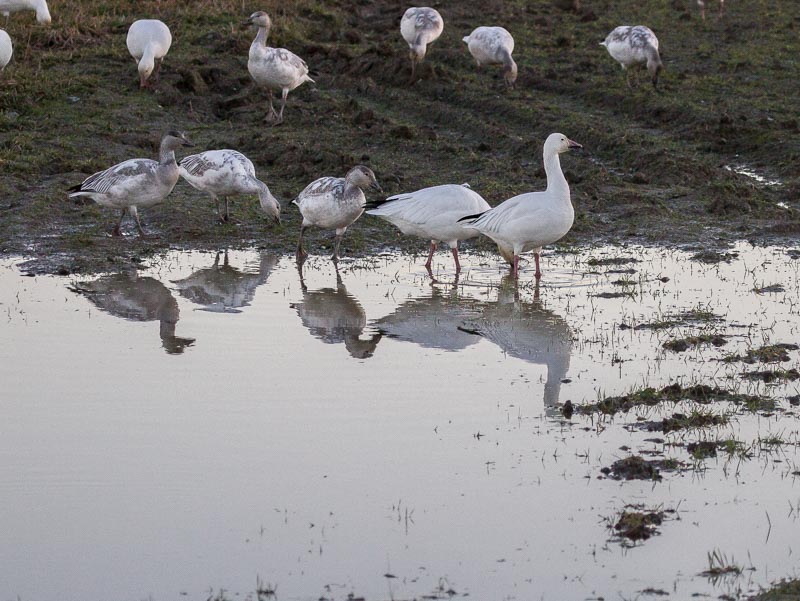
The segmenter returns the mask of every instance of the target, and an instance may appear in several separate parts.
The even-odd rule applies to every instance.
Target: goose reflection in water
[[[150,277],[139,277],[136,272],[126,272],[101,277],[96,280],[77,283],[70,289],[84,296],[100,310],[114,316],[133,321],[159,321],[162,345],[168,354],[181,354],[184,348],[194,343],[196,339],[175,336],[175,331],[180,312],[177,301],[167,287],[159,281]]]
[[[244,271],[230,265],[227,251],[217,253],[213,265],[196,271],[184,279],[173,281],[181,296],[201,306],[203,311],[231,313],[241,313],[240,308],[250,305],[255,295],[255,290],[266,282],[278,262],[278,256],[265,253],[260,255],[257,270],[246,264]],[[224,261],[220,265],[221,255]]]
[[[432,348],[450,351],[460,351],[480,341],[481,337],[463,328],[466,320],[480,318],[482,303],[473,299],[459,297],[457,281],[445,292],[441,286],[433,285],[431,296],[409,300],[399,305],[392,313],[372,323],[378,331],[390,338],[416,344],[424,348]]]
[[[482,336],[500,347],[505,354],[535,364],[547,366],[547,377],[544,389],[544,405],[547,413],[554,409],[559,399],[561,384],[569,369],[573,340],[573,331],[563,317],[543,307],[539,297],[538,281],[535,289],[533,303],[520,302],[518,287],[513,275],[508,274],[502,279],[497,302],[485,304],[480,319],[470,320],[464,324],[463,329],[468,332]]]
[[[336,269],[336,288],[324,288],[310,292],[305,284],[302,265],[298,265],[303,301],[289,305],[296,310],[303,324],[313,336],[328,344],[343,343],[351,356],[362,359],[371,357],[382,336],[379,331],[367,339],[360,338],[367,323],[366,314],[361,304],[348,292],[342,281],[340,273]]]

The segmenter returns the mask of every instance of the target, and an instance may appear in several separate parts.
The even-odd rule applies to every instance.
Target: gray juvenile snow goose
[[[140,236],[146,237],[139,219],[137,207],[148,207],[162,202],[171,192],[179,177],[179,171],[174,152],[178,148],[192,145],[182,132],[171,131],[164,135],[161,141],[158,161],[145,158],[129,159],[88,177],[81,183],[69,189],[69,197],[88,197],[103,206],[120,209],[120,217],[111,234],[117,236],[121,235],[120,226],[127,210],[135,220]]]
[[[308,74],[308,66],[302,59],[290,51],[283,48],[273,48],[267,46],[267,40],[271,26],[271,20],[266,12],[259,11],[252,14],[245,23],[258,26],[258,32],[249,50],[248,69],[254,81],[268,91],[270,108],[266,120],[276,125],[283,122],[283,113],[288,93],[305,82],[316,83]],[[276,112],[273,105],[273,89],[281,89],[282,97],[280,112]]]
[[[253,164],[245,155],[235,150],[223,149],[221,150],[212,150],[184,157],[179,163],[180,175],[195,189],[205,192],[215,201],[220,221],[225,222],[229,221],[229,203],[228,196],[234,194],[257,194],[263,211],[276,222],[280,224],[280,205],[270,191],[266,184],[257,178]],[[225,198],[225,211],[224,216],[220,209],[220,196]]]
[[[463,38],[468,47],[470,53],[476,61],[478,66],[493,64],[501,64],[504,68],[504,79],[508,88],[513,88],[517,78],[517,66],[511,55],[514,49],[514,39],[505,28],[493,26],[481,26],[472,31],[470,35]]]
[[[659,42],[653,31],[644,26],[620,26],[611,31],[604,41],[600,43],[621,66],[626,72],[627,87],[631,87],[628,68],[637,65],[645,65],[651,76],[654,88],[657,87],[658,78],[663,66],[659,53]]]
[[[325,229],[335,229],[336,235],[332,259],[338,262],[338,253],[341,240],[347,228],[359,218],[364,211],[366,200],[363,190],[368,189],[383,192],[372,170],[362,165],[357,165],[348,171],[344,178],[322,177],[309,184],[292,202],[297,205],[303,218],[296,252],[298,261],[302,261],[307,255],[302,243],[305,229],[311,226],[315,226]]]
[[[435,41],[442,33],[444,24],[441,15],[437,10],[427,7],[410,7],[404,14],[401,20],[401,35],[408,44],[410,51],[410,56],[412,67],[411,78],[412,82],[416,72],[416,66],[426,57],[427,45]]]

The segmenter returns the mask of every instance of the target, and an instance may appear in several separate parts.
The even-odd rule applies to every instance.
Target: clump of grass
[[[686,414],[682,413],[674,413],[672,416],[660,421],[644,423],[644,427],[649,431],[659,431],[666,433],[682,430],[697,429],[725,425],[730,422],[727,416],[697,409],[693,409],[690,413]]]
[[[765,383],[772,383],[778,381],[794,381],[800,379],[800,372],[795,368],[788,370],[779,369],[777,370],[762,370],[742,373],[742,377],[749,380],[759,380]]]
[[[772,585],[769,589],[762,591],[755,596],[749,597],[749,601],[790,601],[800,599],[800,579],[792,579],[781,581]]]
[[[692,325],[698,323],[714,323],[722,321],[722,317],[718,316],[714,312],[702,307],[699,307],[682,312],[667,314],[657,321],[634,325],[633,330],[658,330],[667,329],[680,326]],[[621,324],[619,329],[628,329],[632,327],[626,324]]]
[[[683,352],[687,350],[691,347],[710,344],[716,347],[723,346],[729,342],[724,335],[718,334],[701,334],[699,335],[670,340],[662,344],[663,348],[676,352]]]
[[[592,266],[614,266],[640,262],[640,259],[633,257],[622,257],[600,258],[591,257],[587,261],[587,265]]]
[[[708,569],[699,574],[715,582],[723,578],[731,576],[737,577],[742,574],[743,568],[735,563],[732,557],[730,560],[718,549],[708,553]]]
[[[727,363],[738,362],[743,362],[749,364],[753,364],[757,362],[768,363],[774,363],[788,361],[791,359],[787,351],[791,351],[800,349],[800,345],[789,343],[778,343],[771,345],[766,345],[756,349],[748,349],[744,355],[732,355],[724,357],[722,360]]]
[[[657,460],[647,460],[640,456],[636,455],[615,461],[610,467],[604,467],[599,471],[614,480],[645,480],[658,481],[662,480],[661,471],[674,471],[683,467],[683,463],[675,459]]]
[[[665,518],[665,511],[659,508],[649,510],[640,505],[629,505],[616,517],[608,521],[609,528],[613,530],[617,538],[624,544],[628,544],[646,540],[660,532],[658,528],[663,522]]]

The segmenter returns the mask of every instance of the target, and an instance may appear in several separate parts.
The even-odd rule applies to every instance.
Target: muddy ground
[[[584,145],[585,150],[561,158],[576,208],[576,224],[560,245],[605,241],[721,248],[734,239],[793,244],[800,232],[800,65],[796,59],[800,6],[794,2],[729,2],[726,15],[701,21],[694,0],[582,0],[579,10],[564,10],[549,0],[434,3],[445,19],[445,33],[430,49],[417,81],[410,85],[407,49],[399,34],[399,19],[408,4],[390,0],[325,2],[264,0],[143,1],[51,0],[52,26],[39,26],[31,13],[13,15],[6,27],[15,43],[15,57],[0,78],[0,254],[31,257],[33,271],[69,273],[111,269],[168,248],[209,248],[257,246],[292,253],[301,219],[290,201],[309,181],[324,175],[342,175],[356,162],[372,166],[387,195],[436,184],[468,182],[493,205],[517,193],[544,188],[541,145],[547,134],[558,130]],[[181,181],[164,204],[140,212],[151,238],[140,240],[127,220],[124,239],[109,238],[116,212],[67,199],[65,190],[90,174],[128,158],[155,155],[161,133],[172,128],[186,130],[197,149],[235,148],[248,155],[283,206],[283,224],[275,227],[259,212],[255,198],[237,198],[232,209],[236,224],[217,224],[213,202]],[[252,11],[264,9],[273,16],[272,45],[287,47],[305,59],[317,84],[306,84],[290,94],[283,126],[265,126],[266,94],[255,87],[247,71],[247,52],[255,31],[239,26]],[[655,92],[644,75],[629,90],[622,71],[598,43],[616,24],[648,24],[659,37],[666,69]],[[139,90],[135,65],[124,46],[128,24],[141,17],[158,17],[170,25],[174,41],[155,90]],[[477,70],[460,38],[484,23],[504,25],[515,36],[519,78],[515,90],[505,90],[500,69]],[[385,247],[424,251],[424,241],[402,239],[392,227],[366,215],[348,231],[342,248],[344,256],[364,255]],[[332,233],[314,232],[308,240],[311,254],[331,252]],[[742,167],[781,184],[771,185],[735,171]],[[492,249],[485,239],[476,246]]]

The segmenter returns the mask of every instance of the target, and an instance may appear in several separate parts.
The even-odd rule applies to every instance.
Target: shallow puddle
[[[140,270],[93,277],[27,277],[17,266],[22,260],[0,262],[0,313],[3,434],[0,438],[0,599],[265,599],[274,588],[279,599],[411,598],[536,599],[636,598],[641,591],[663,591],[672,597],[735,595],[795,573],[800,529],[800,427],[797,408],[799,351],[776,363],[720,361],[769,344],[798,342],[799,262],[780,248],[756,249],[742,243],[717,264],[691,259],[695,253],[663,249],[601,247],[545,256],[543,285],[536,290],[529,267],[516,287],[494,255],[467,255],[457,283],[445,252],[438,256],[433,283],[422,266],[423,258],[391,255],[342,262],[337,272],[328,259],[311,257],[300,275],[292,258],[251,252],[169,254]],[[735,394],[768,395],[778,408],[749,411],[729,400],[702,406],[687,399],[609,416],[561,413],[566,400],[578,405],[674,383],[718,387]],[[656,536],[636,544],[615,539],[611,527],[628,504],[667,511]],[[616,480],[602,470],[632,455],[669,463],[657,480]],[[725,416],[722,424],[657,432],[646,424],[694,412]],[[720,345],[690,342],[683,352],[665,349],[663,343],[705,334],[722,336]],[[687,443],[721,442],[713,457],[688,452]],[[702,575],[714,562],[737,566],[742,573]],[[743,375],[758,370],[787,373],[768,381]]]

